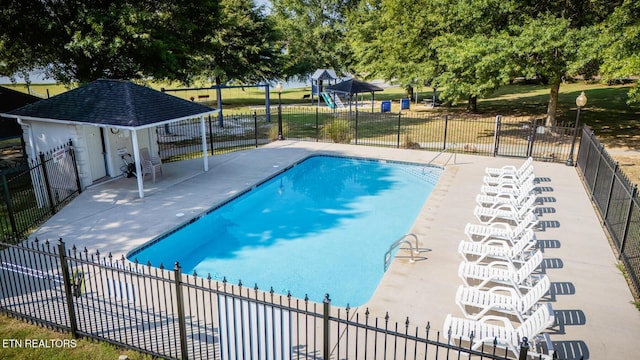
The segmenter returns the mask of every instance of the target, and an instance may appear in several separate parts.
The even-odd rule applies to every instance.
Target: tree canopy
[[[327,68],[365,78],[383,78],[409,87],[440,86],[442,98],[452,103],[468,101],[473,111],[477,100],[518,77],[535,78],[549,85],[550,93],[547,109],[547,124],[554,125],[558,92],[564,78],[576,75],[588,77],[598,74],[610,81],[640,74],[640,4],[634,0],[569,0],[561,2],[546,0],[434,0],[423,2],[404,0],[271,0],[270,14],[250,0],[196,0],[184,3],[162,0],[135,0],[120,2],[101,0],[4,0],[0,13],[0,76],[42,67],[61,82],[86,82],[97,78],[164,79],[187,83],[195,79],[224,83],[229,81],[248,82],[307,76],[317,68]],[[640,101],[640,86],[631,91],[630,101]]]
[[[345,18],[347,11],[358,1],[350,0],[272,0],[272,13],[275,18],[277,26],[283,37],[284,45],[284,61],[282,70],[285,77],[305,77],[318,68],[332,68],[339,72],[346,72],[350,67],[351,50],[345,39]]]
[[[264,13],[264,9],[255,6],[253,0],[197,0],[186,2],[155,0],[111,1],[99,0],[86,1],[82,0],[45,1],[37,0],[8,0],[0,11],[0,75],[9,75],[42,67],[55,79],[64,83],[91,81],[100,78],[171,80],[188,83],[197,78],[210,77],[224,82],[233,80],[249,82],[270,79],[278,72],[280,50],[273,24]]]
[[[444,86],[441,96],[452,103],[468,99],[474,110],[475,100],[518,77],[539,78],[550,85],[550,96],[547,114],[547,124],[555,125],[555,112],[559,87],[564,77],[584,72],[586,65],[598,64],[598,61],[586,61],[578,56],[584,43],[584,35],[607,19],[620,1],[600,0],[589,1],[573,0],[560,3],[552,1],[502,0],[474,0],[470,1],[440,0],[417,2],[402,0],[362,0],[357,9],[348,18],[349,39],[354,51],[353,67],[359,72],[417,86],[428,84]]]
[[[221,14],[218,27],[214,32],[209,32],[207,36],[211,51],[202,55],[203,65],[202,75],[211,79],[218,85],[233,80],[245,83],[251,83],[271,80],[280,74],[280,53],[281,45],[279,35],[271,18],[264,14],[264,9],[260,8],[256,9],[253,0],[220,0]]]
[[[590,54],[603,64],[600,68],[602,74],[608,81],[640,75],[640,2],[633,0],[625,0],[621,6],[617,7],[592,35],[589,39],[587,51],[591,50]],[[640,83],[630,91],[629,102],[640,102]]]

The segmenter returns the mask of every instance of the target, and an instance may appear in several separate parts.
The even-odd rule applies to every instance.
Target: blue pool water
[[[178,260],[185,274],[196,272],[201,276],[211,275],[214,279],[221,280],[225,277],[232,284],[241,280],[245,286],[267,289],[271,287],[278,293],[285,294],[290,291],[292,296],[302,298],[306,295],[313,301],[322,301],[325,293],[329,293],[333,304],[340,306],[360,306],[369,300],[384,273],[384,254],[393,242],[408,232],[441,173],[439,168],[400,163],[315,155],[303,161],[244,194],[211,211],[206,215],[129,255],[128,259],[170,266]]]

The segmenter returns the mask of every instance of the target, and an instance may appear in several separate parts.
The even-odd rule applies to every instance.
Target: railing
[[[384,271],[386,272],[391,261],[393,259],[392,254],[394,249],[402,244],[406,244],[409,246],[410,256],[410,262],[413,263],[415,262],[414,253],[417,254],[419,253],[418,246],[418,239],[416,235],[412,233],[404,235],[393,243],[390,246],[384,257]],[[415,243],[415,250],[411,242],[407,238],[412,237]]]
[[[157,268],[98,253],[91,253],[86,249],[67,249],[61,239],[57,244],[35,241],[18,245],[0,242],[0,312],[44,326],[71,333],[73,337],[81,336],[101,340],[163,358],[174,359],[382,359],[457,359],[471,356],[486,359],[512,359],[506,350],[492,345],[476,350],[456,345],[459,341],[445,342],[443,334],[431,330],[430,324],[414,324],[407,318],[397,322],[388,317],[378,318],[371,315],[369,309],[332,307],[328,294],[322,304],[258,289],[257,285],[250,287],[215,281],[210,276],[184,275],[176,262],[174,269]]]
[[[37,158],[28,161],[28,166],[22,171],[12,171],[0,172],[0,180],[2,188],[0,192],[0,229],[3,241],[17,241],[34,228],[54,214],[80,192],[80,184],[73,145],[70,140],[69,143],[45,153],[40,153]]]
[[[280,108],[283,125],[283,136],[288,139],[319,142],[337,142],[361,145],[441,151],[445,149],[452,153],[469,153],[492,156],[532,157],[539,161],[565,162],[569,156],[574,131],[574,127],[543,127],[537,120],[529,118],[508,118],[500,116],[493,118],[466,117],[457,115],[424,113],[406,110],[398,113],[366,111],[362,108],[348,108],[341,111],[333,111],[325,107],[286,106]],[[209,117],[205,131],[209,150],[212,154],[251,148],[276,140],[278,136],[276,118],[261,110],[246,114],[226,115],[221,122]],[[201,138],[199,121],[186,120],[157,128],[160,153],[163,161],[168,161],[201,156]],[[269,114],[277,113],[278,107]]]
[[[587,189],[615,245],[619,258],[624,264],[627,273],[636,295],[640,294],[640,203],[638,196],[637,185],[633,184],[622,171],[618,163],[612,159],[604,147],[589,128],[585,126],[582,132],[580,147],[578,154],[577,166]]]

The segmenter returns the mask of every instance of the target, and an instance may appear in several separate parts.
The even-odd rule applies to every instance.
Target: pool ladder
[[[426,164],[430,165],[432,163],[443,154],[449,150],[449,147],[446,147],[441,151],[433,158]],[[447,159],[443,165],[444,166],[446,166],[453,157],[454,160],[454,164],[456,164],[457,160],[456,152],[450,152],[449,158]],[[456,144],[452,144],[452,145],[454,148]]]
[[[413,233],[409,233],[404,235],[397,240],[392,244],[390,246],[384,257],[384,272],[386,272],[389,266],[392,259],[391,255],[394,249],[402,244],[408,244],[410,252],[410,262],[413,263],[415,262],[414,254],[419,254],[418,240],[417,236]],[[408,238],[413,238],[415,243],[415,248],[411,243]]]

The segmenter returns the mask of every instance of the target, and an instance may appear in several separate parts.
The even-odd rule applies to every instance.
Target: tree
[[[438,58],[441,63],[441,71],[435,78],[436,83],[445,85],[440,95],[442,99],[447,99],[454,104],[461,100],[467,100],[467,110],[471,112],[477,112],[477,99],[487,95],[509,81],[509,77],[504,70],[508,62],[508,58],[503,50],[508,45],[509,39],[501,34],[493,37],[488,37],[482,33],[469,37],[458,35],[441,35],[434,42]]]
[[[405,84],[419,87],[423,85],[444,86],[441,97],[453,103],[463,99],[469,100],[470,110],[475,111],[476,97],[484,95],[503,83],[504,79],[499,70],[504,61],[501,50],[496,38],[497,31],[505,25],[506,10],[512,2],[495,0],[489,1],[461,2],[446,0],[419,2],[404,0],[362,1],[357,12],[353,12],[349,18],[350,39],[354,48],[354,67],[359,71],[375,77],[379,76]]]
[[[516,34],[512,42],[513,60],[510,65],[513,73],[521,74],[528,78],[541,77],[547,80],[550,87],[550,95],[547,107],[546,126],[554,126],[559,92],[562,79],[567,73],[571,62],[575,61],[578,48],[577,29],[572,29],[569,20],[549,15],[535,19],[527,19],[527,23],[513,28]],[[539,31],[544,28],[544,32]]]
[[[349,33],[355,53],[353,66],[357,71],[409,83],[434,82],[444,89],[440,96],[454,103],[468,98],[470,111],[475,111],[475,99],[485,95],[516,77],[543,77],[550,82],[550,96],[547,111],[547,125],[554,125],[558,92],[562,77],[587,71],[592,74],[597,69],[598,61],[586,61],[578,56],[583,46],[584,33],[589,32],[606,18],[620,1],[614,0],[595,0],[587,2],[581,0],[557,1],[499,0],[435,0],[427,2],[414,2],[406,0],[362,0],[358,8],[360,13],[349,17]]]
[[[339,72],[347,72],[350,66],[351,52],[345,37],[345,13],[357,2],[354,0],[272,0],[272,11],[276,21],[277,27],[283,35],[284,43],[284,61],[282,70],[285,77],[306,77],[317,68],[332,68]]]
[[[369,78],[383,78],[389,81],[394,81],[404,85],[420,87],[427,84],[435,85],[434,80],[439,72],[435,49],[430,45],[433,38],[436,34],[435,30],[439,22],[433,18],[431,10],[434,2],[429,2],[417,4],[413,1],[403,0],[396,1],[377,0],[361,2],[355,10],[349,12],[347,18],[347,38],[353,50],[353,68],[356,72]]]
[[[603,63],[601,67],[602,74],[605,80],[612,81],[616,79],[626,78],[640,74],[640,2],[633,0],[625,0],[622,5],[616,8],[598,30],[598,36],[589,39],[598,43],[592,45],[589,49],[596,49],[596,53],[600,58]],[[636,103],[640,102],[640,84],[637,84],[630,90],[628,103]]]
[[[192,76],[197,57],[208,50],[205,34],[216,31],[218,12],[217,0],[195,0],[179,5],[171,1],[153,0],[143,0],[120,2],[101,0],[88,1],[78,0],[49,1],[33,0],[12,0],[0,11],[0,61],[3,65],[3,72],[40,67],[45,67],[54,78],[65,83],[90,81],[100,78],[142,79],[148,77],[188,82]]]
[[[231,81],[237,81],[243,83],[252,83],[271,80],[279,74],[281,51],[281,46],[279,34],[276,30],[272,18],[264,14],[264,9],[255,7],[253,0],[220,0],[221,12],[219,29],[207,36],[212,51],[202,57],[203,75],[211,79],[218,85]]]
[[[550,93],[546,117],[546,126],[556,126],[556,112],[559,90],[563,77],[568,76],[578,75],[590,66],[598,65],[593,59],[580,56],[584,51],[584,47],[588,45],[587,37],[601,24],[615,7],[618,2],[605,0],[586,2],[575,0],[560,4],[553,1],[545,1],[522,7],[525,11],[521,21],[511,26],[512,45],[509,51],[512,57],[508,71],[512,73],[527,77],[542,77],[548,81],[550,88]]]

